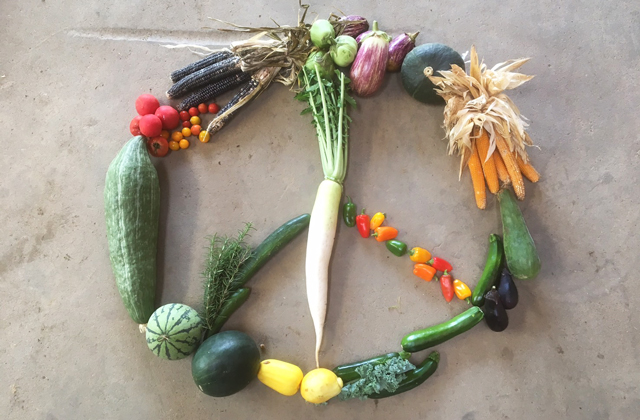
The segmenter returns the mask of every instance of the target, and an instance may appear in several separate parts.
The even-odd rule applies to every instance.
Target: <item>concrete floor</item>
[[[201,394],[191,380],[190,359],[169,363],[154,356],[127,315],[116,290],[108,258],[102,195],[106,167],[127,139],[136,96],[146,91],[161,96],[169,85],[168,73],[197,57],[186,51],[161,48],[162,44],[180,42],[226,45],[234,36],[200,29],[211,25],[210,16],[245,24],[296,23],[296,1],[275,0],[267,4],[222,1],[124,2],[26,0],[0,2],[0,123],[4,128],[5,152],[0,155],[1,168],[0,317],[0,419],[275,419],[325,418],[380,419],[637,419],[640,408],[640,333],[634,312],[640,304],[637,276],[640,142],[639,138],[640,4],[636,1],[600,2],[421,2],[399,6],[364,0],[342,5],[329,2],[314,3],[312,11],[324,17],[338,6],[346,12],[366,15],[391,33],[420,30],[419,43],[443,42],[462,52],[475,45],[488,64],[524,56],[534,58],[521,70],[537,77],[511,94],[531,123],[530,134],[540,147],[531,154],[543,177],[538,185],[527,184],[527,199],[521,205],[544,264],[538,280],[519,283],[521,301],[505,333],[495,334],[484,325],[438,347],[443,360],[435,376],[417,390],[377,403],[358,400],[315,408],[298,397],[282,397],[256,381],[234,396],[218,400]],[[201,278],[207,234],[234,234],[246,220],[254,223],[253,245],[290,217],[310,211],[322,173],[314,130],[288,90],[277,84],[239,115],[215,140],[155,161],[162,185],[159,303],[181,302],[198,308],[201,302]],[[404,93],[397,75],[392,75],[379,95],[359,102],[351,130],[351,153],[345,192],[370,211],[384,210],[409,244],[422,244],[454,262],[456,275],[474,285],[484,263],[488,234],[501,231],[495,200],[491,197],[486,211],[476,210],[467,176],[458,183],[456,158],[445,156],[441,108],[421,105]],[[374,241],[364,242],[355,232],[340,225],[331,267],[330,306],[321,361],[328,367],[395,350],[405,332],[450,318],[467,307],[458,300],[446,305],[437,285],[415,280],[408,260],[395,258]],[[266,348],[264,356],[294,362],[307,371],[313,367],[313,332],[306,301],[303,266],[306,238],[303,234],[252,279],[253,296],[227,325],[245,331]]]

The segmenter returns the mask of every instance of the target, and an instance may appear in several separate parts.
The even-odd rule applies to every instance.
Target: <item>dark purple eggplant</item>
[[[364,38],[351,67],[350,75],[351,81],[351,89],[359,96],[364,97],[373,95],[379,89],[382,84],[386,70],[386,66],[389,54],[388,47],[390,37],[384,32],[378,30],[378,24],[374,20],[372,33],[368,36]]]
[[[509,310],[514,308],[518,302],[518,292],[516,286],[508,269],[504,268],[502,272],[498,287],[498,293],[501,301],[505,309]]]
[[[483,309],[485,320],[490,329],[496,332],[504,331],[508,325],[508,315],[500,299],[498,292],[494,287],[490,291],[485,294],[485,303]]]
[[[418,32],[411,34],[404,33],[393,38],[389,45],[389,57],[386,69],[389,72],[396,72],[400,71],[402,63],[405,57],[415,46],[415,40],[419,33],[420,32]]]
[[[364,17],[355,15],[350,15],[342,17],[338,20],[344,24],[344,29],[341,35],[347,35],[356,38],[356,37],[369,29],[369,23]]]

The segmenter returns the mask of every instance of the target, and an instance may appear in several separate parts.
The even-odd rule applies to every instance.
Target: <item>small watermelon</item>
[[[204,330],[204,325],[203,321],[196,311],[187,305],[173,303],[165,305],[157,309],[151,316],[146,327],[146,338],[148,346],[156,355],[162,358],[170,360],[178,360],[186,357],[195,351],[202,337]]]

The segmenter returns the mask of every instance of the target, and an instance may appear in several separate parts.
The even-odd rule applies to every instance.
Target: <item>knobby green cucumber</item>
[[[259,269],[309,225],[310,218],[310,214],[303,214],[285,223],[268,236],[252,253],[251,257],[244,263],[237,277],[233,282],[232,289],[236,289],[242,287]]]
[[[512,191],[508,189],[503,189],[497,195],[500,206],[500,210],[503,228],[504,250],[507,265],[511,273],[515,278],[522,279],[532,279],[536,277],[541,268],[541,263],[533,240],[530,234]]]
[[[411,353],[420,351],[440,344],[462,333],[467,331],[477,324],[483,319],[484,315],[482,311],[479,307],[473,306],[468,310],[446,322],[421,330],[410,333],[403,338],[401,343],[403,350]]]
[[[106,176],[104,194],[106,224],[111,264],[118,289],[128,313],[136,323],[145,324],[154,311],[156,283],[156,264],[160,201],[160,188],[157,172],[150,160],[143,136],[138,136],[129,140],[109,166]]]

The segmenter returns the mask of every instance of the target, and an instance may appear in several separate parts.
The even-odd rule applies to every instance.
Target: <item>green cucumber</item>
[[[211,328],[207,333],[207,338],[214,334],[218,333],[231,315],[242,306],[242,305],[249,297],[251,290],[250,288],[240,288],[231,294],[223,305],[215,319]]]
[[[473,306],[466,311],[448,321],[431,327],[413,332],[405,336],[401,342],[403,350],[412,353],[420,351],[440,344],[462,333],[467,331],[476,325],[483,319],[484,315],[482,311],[479,307]]]
[[[440,355],[438,351],[433,351],[428,356],[421,364],[414,369],[406,373],[405,379],[401,382],[396,390],[391,392],[389,391],[383,391],[369,395],[368,397],[372,399],[378,399],[385,398],[403,393],[413,389],[425,382],[437,369],[440,359]]]
[[[285,223],[268,236],[252,253],[251,257],[245,262],[233,283],[231,289],[237,289],[243,286],[259,269],[309,225],[310,218],[310,214],[303,214]]]
[[[541,262],[534,243],[512,191],[509,189],[504,189],[498,192],[497,197],[499,202],[503,228],[504,250],[507,266],[514,277],[520,279],[532,279],[536,277],[541,268]]]
[[[500,272],[503,259],[503,246],[501,238],[495,234],[491,234],[489,238],[489,246],[486,263],[481,277],[473,291],[471,299],[472,304],[476,306],[482,306],[484,303],[484,296],[486,292],[490,290],[497,280]]]
[[[128,313],[134,321],[140,324],[146,324],[155,309],[157,244],[159,221],[160,199],[160,188],[157,172],[148,155],[144,137],[138,136],[129,140],[111,163],[106,174],[104,193],[106,227],[111,263],[118,289]]]

